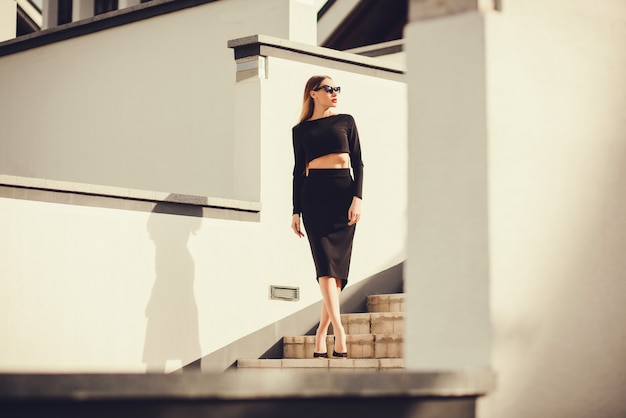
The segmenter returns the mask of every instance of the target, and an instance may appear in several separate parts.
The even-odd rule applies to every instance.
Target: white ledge
[[[404,74],[406,69],[403,63],[387,61],[380,59],[308,44],[301,43],[270,36],[258,34],[250,36],[236,39],[228,41],[227,46],[234,49],[236,58],[254,55],[254,48],[258,47],[261,55],[265,55],[261,49],[263,47],[271,54],[271,50],[283,50],[301,54],[359,66],[396,74]]]
[[[261,209],[261,202],[246,201],[213,197],[181,194],[125,188],[45,179],[7,175],[0,174],[0,186],[6,186],[51,191],[55,192],[72,193],[129,200],[175,203],[211,208],[216,208],[258,213]]]

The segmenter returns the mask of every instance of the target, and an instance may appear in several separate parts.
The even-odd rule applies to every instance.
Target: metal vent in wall
[[[299,301],[299,287],[294,287],[282,286],[270,285],[270,298],[274,300]]]

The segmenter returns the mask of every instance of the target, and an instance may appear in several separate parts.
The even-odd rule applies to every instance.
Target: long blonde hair
[[[316,76],[312,76],[307,82],[304,89],[303,104],[299,122],[300,123],[311,118],[313,114],[314,110],[314,103],[313,99],[309,93],[318,87],[319,87],[323,80],[328,79],[332,79],[331,77],[322,75],[318,75]]]

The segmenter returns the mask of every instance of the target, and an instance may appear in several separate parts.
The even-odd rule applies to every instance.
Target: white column
[[[0,42],[7,40],[12,39],[16,37],[17,7],[15,0],[8,1],[5,0],[0,2]]]
[[[140,0],[119,0],[118,3],[118,9],[122,9],[140,4]]]
[[[58,0],[43,0],[42,7],[42,29],[47,29],[58,25]]]
[[[94,16],[94,0],[73,0],[72,17],[72,21],[76,21],[92,17]]]
[[[314,5],[314,0],[289,0],[289,40],[313,45],[317,45],[317,11]]]
[[[409,102],[409,183],[408,234],[405,285],[407,296],[407,307],[405,355],[407,368],[414,370],[446,370],[490,367],[491,333],[489,306],[489,226],[488,222],[487,133],[485,17],[476,0],[410,0],[410,22],[405,29]]]

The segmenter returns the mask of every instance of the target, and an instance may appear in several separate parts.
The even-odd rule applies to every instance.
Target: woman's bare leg
[[[320,277],[319,282],[326,312],[333,326],[333,330],[335,337],[335,351],[339,353],[343,353],[347,352],[346,336],[345,331],[341,322],[339,296],[341,289],[341,280],[326,276],[327,277]],[[324,314],[322,314],[322,319],[324,319]]]
[[[326,353],[327,351],[326,337],[328,332],[328,328],[331,322],[330,317],[326,309],[325,303],[322,303],[321,316],[320,323],[316,332],[315,347],[315,353]]]

